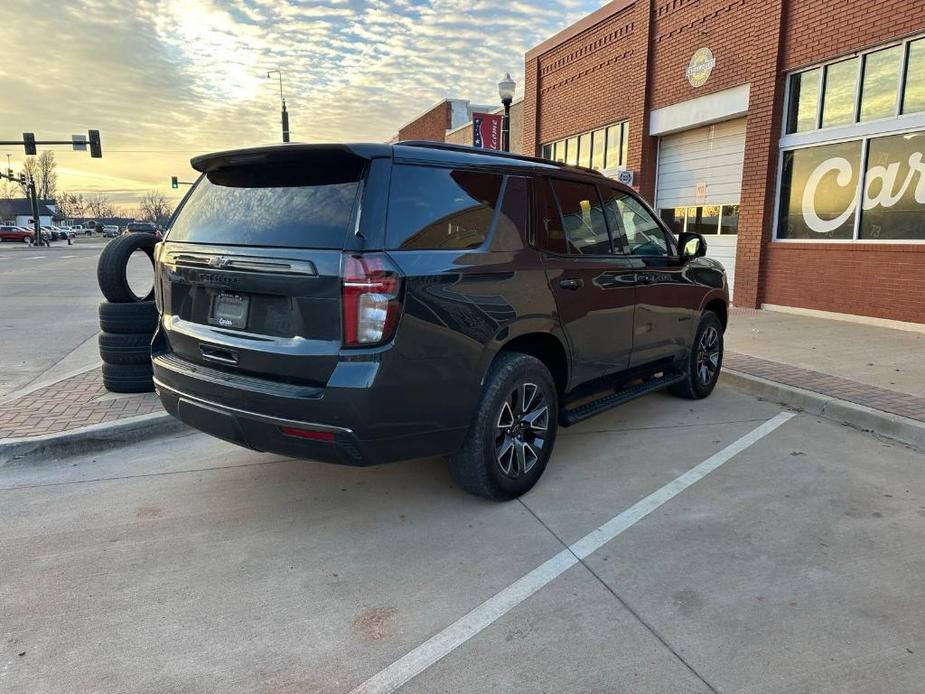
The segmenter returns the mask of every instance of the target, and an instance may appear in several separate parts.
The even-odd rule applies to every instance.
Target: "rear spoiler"
[[[311,154],[333,155],[341,153],[363,159],[392,157],[391,145],[370,143],[350,144],[314,144],[296,143],[294,144],[280,144],[223,151],[199,155],[191,159],[191,164],[194,169],[204,173],[226,167],[298,159]]]

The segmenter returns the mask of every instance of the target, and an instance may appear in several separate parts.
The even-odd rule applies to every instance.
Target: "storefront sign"
[[[782,187],[780,238],[808,238],[819,237],[852,239],[859,200],[861,219],[858,236],[863,239],[925,239],[925,132],[871,139],[868,144],[867,168],[863,179],[860,175],[862,147],[866,144],[857,141],[803,149],[785,153]]]
[[[709,78],[716,64],[716,60],[712,51],[708,48],[704,47],[697,50],[691,58],[686,71],[686,76],[691,86],[696,88],[704,85]]]
[[[503,116],[499,114],[473,113],[473,147],[480,148],[496,150],[501,150],[501,136]]]

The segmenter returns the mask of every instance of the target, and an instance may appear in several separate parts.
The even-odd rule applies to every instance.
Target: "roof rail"
[[[472,146],[434,141],[414,140],[397,142],[393,145],[418,147],[445,150],[466,153],[501,157],[536,163],[554,167],[576,169],[586,172],[602,175],[598,170],[586,167],[562,163],[542,158],[497,150],[478,148]]]

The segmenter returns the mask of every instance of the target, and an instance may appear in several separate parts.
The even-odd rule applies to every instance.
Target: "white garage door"
[[[677,233],[685,230],[698,232],[707,236],[708,256],[719,260],[727,270],[731,290],[734,284],[737,231],[745,139],[746,119],[742,118],[693,129],[662,137],[660,141],[656,199],[656,205],[661,215]]]

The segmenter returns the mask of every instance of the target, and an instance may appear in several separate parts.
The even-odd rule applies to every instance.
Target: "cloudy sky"
[[[158,189],[170,196],[170,175],[192,180],[189,158],[199,152],[278,141],[279,135],[278,82],[266,78],[266,70],[281,67],[295,141],[385,141],[405,122],[444,97],[466,98],[480,104],[497,102],[496,82],[509,70],[522,90],[523,52],[603,4],[603,0],[320,0],[0,0],[0,23],[4,57],[0,62],[0,139],[18,139],[23,131],[34,131],[39,139],[59,139],[94,128],[101,130],[104,158],[92,160],[87,153],[58,150],[59,191],[104,192],[116,203],[131,205],[145,190]],[[0,147],[0,166],[10,153],[16,169],[24,156],[21,147]]]

